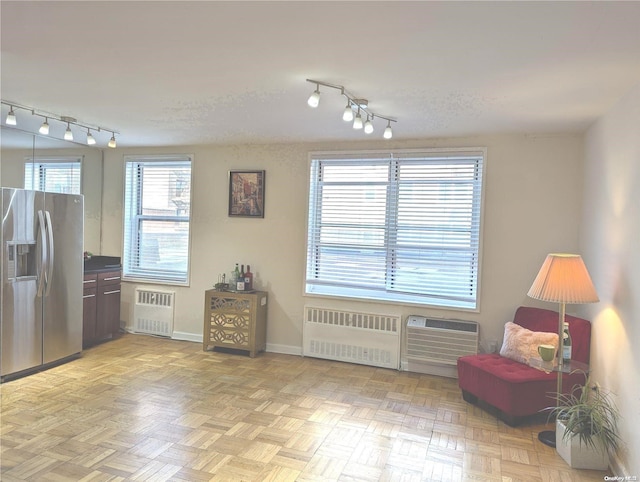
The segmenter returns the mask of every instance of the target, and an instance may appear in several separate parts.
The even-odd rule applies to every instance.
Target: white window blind
[[[480,227],[484,151],[465,151],[456,152],[423,152],[399,151],[392,154],[319,154],[311,156],[311,165],[306,279],[306,293],[423,304],[476,310],[479,274]]]
[[[192,160],[190,156],[152,157],[126,156],[125,163],[123,279],[161,282],[184,284],[188,283],[190,224],[191,166]]]
[[[25,163],[24,178],[24,185],[25,189],[60,193],[75,194],[81,194],[81,157],[57,157],[53,158],[28,158]]]

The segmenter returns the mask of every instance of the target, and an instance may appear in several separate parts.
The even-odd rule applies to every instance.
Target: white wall
[[[302,316],[305,303],[333,307],[402,315],[419,314],[481,321],[481,339],[501,340],[504,324],[520,304],[535,304],[525,296],[547,253],[555,251],[573,251],[577,250],[582,179],[582,138],[577,136],[528,137],[524,136],[497,136],[459,139],[437,139],[390,144],[379,142],[370,143],[220,146],[105,150],[103,229],[103,255],[120,255],[122,242],[122,200],[123,156],[136,154],[179,153],[194,154],[193,177],[191,287],[176,289],[176,337],[195,340],[202,340],[204,291],[213,287],[219,273],[229,273],[236,262],[250,264],[256,276],[255,285],[269,292],[268,329],[268,350],[289,353],[300,353],[302,342]],[[424,147],[487,147],[485,213],[480,313],[445,311],[418,307],[308,298],[303,296],[309,151],[379,148],[387,146],[411,148]],[[227,217],[228,173],[230,169],[266,169],[265,219],[231,218]],[[134,285],[129,283],[123,290],[123,320],[130,321]]]
[[[637,246],[640,235],[640,85],[638,85],[593,126],[588,131],[585,137],[585,180],[582,224],[581,229],[581,249],[599,295],[600,303],[585,306],[586,317],[593,322],[591,362],[593,377],[604,387],[614,394],[622,415],[621,434],[627,445],[616,460],[618,475],[640,475],[640,432],[637,427],[640,415],[640,251]]]

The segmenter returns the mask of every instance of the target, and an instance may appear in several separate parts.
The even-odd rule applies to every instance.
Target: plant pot
[[[609,457],[607,449],[602,444],[599,440],[594,440],[595,444],[595,449],[580,442],[579,436],[575,435],[568,441],[563,440],[565,431],[565,426],[560,419],[556,419],[556,449],[558,453],[570,467],[578,469],[607,470],[609,463]]]

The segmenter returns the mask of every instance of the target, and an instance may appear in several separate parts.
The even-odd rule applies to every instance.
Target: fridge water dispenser
[[[17,281],[35,279],[37,275],[36,264],[36,245],[35,241],[30,241],[26,242],[11,242],[7,243],[7,281]]]

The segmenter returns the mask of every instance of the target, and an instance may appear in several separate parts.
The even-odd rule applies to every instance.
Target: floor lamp
[[[558,333],[559,339],[559,345],[557,355],[557,395],[562,394],[563,352],[563,325],[565,318],[565,304],[578,304],[598,302],[599,299],[585,265],[580,255],[572,254],[549,254],[546,258],[528,293],[529,297],[539,300],[559,303]],[[542,431],[538,436],[539,440],[547,445],[556,447],[555,431]]]

